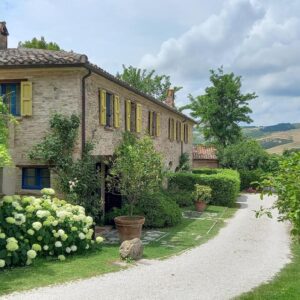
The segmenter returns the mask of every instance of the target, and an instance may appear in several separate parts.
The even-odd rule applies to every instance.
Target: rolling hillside
[[[300,149],[300,123],[281,123],[276,125],[268,126],[249,126],[242,128],[245,136],[255,139],[260,142],[263,147],[267,152],[271,153],[282,154],[284,150],[289,149]],[[200,133],[199,133],[197,129],[194,133],[194,144],[204,143],[204,140]]]

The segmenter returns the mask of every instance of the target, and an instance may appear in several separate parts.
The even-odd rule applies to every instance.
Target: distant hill
[[[275,125],[267,126],[247,126],[243,127],[243,132],[245,136],[255,139],[260,142],[263,147],[267,152],[281,154],[284,150],[289,149],[300,149],[300,123],[280,123]],[[202,136],[196,128],[194,131],[194,143],[197,144],[203,143],[205,142]]]

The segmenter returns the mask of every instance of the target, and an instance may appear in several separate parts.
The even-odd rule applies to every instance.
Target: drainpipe
[[[88,73],[82,77],[82,123],[81,121],[82,129],[81,127],[82,131],[81,150],[81,154],[83,157],[83,152],[85,147],[86,139],[86,130],[85,126],[86,112],[86,80],[91,74],[92,73],[90,69],[86,69],[88,70]]]

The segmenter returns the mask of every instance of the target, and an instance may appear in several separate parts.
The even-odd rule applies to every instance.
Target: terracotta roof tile
[[[197,145],[193,146],[193,159],[204,159],[213,160],[217,160],[216,151],[216,150],[214,147],[201,145]]]

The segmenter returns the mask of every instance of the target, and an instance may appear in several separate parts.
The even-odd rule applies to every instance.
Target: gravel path
[[[270,197],[261,203],[258,195],[241,195],[240,200],[242,207],[215,238],[203,245],[164,261],[143,261],[137,266],[124,271],[62,285],[43,288],[23,293],[16,293],[5,298],[10,299],[40,299],[81,299],[123,299],[203,299],[229,299],[251,289],[256,286],[271,279],[289,260],[290,253],[288,228],[286,224],[276,222],[276,218],[271,219],[264,217],[256,220],[253,210],[258,209],[261,204],[270,206],[274,198]]]

